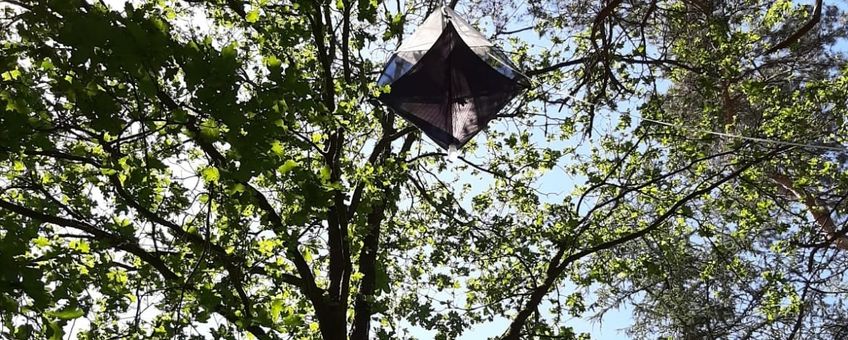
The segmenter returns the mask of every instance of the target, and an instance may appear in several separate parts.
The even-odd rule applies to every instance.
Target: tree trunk
[[[322,311],[315,313],[318,315],[320,331],[324,340],[347,340],[347,324],[346,315],[347,307],[340,304],[335,304],[327,303],[321,307]]]
[[[384,213],[385,205],[380,203],[368,216],[368,230],[364,239],[359,259],[359,269],[363,274],[363,276],[358,294],[356,296],[354,321],[351,339],[356,340],[368,340],[370,332],[370,323],[373,312],[372,300],[376,289],[376,269],[377,255],[379,244],[381,222],[384,218]]]

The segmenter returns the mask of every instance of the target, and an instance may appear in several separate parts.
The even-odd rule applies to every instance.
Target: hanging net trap
[[[379,100],[420,129],[440,147],[452,151],[462,147],[481,130],[515,97],[529,85],[529,79],[523,75],[502,51],[448,7],[444,7],[439,11],[434,11],[414,33],[399,48],[390,58],[378,81],[379,86],[390,85],[390,91],[379,96]]]

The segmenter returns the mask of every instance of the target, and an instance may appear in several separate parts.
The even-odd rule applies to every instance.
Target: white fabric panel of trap
[[[443,7],[443,9],[436,10],[427,17],[424,22],[399,48],[397,52],[410,51],[427,50],[431,47],[441,34],[445,25],[447,24],[447,20],[451,21],[465,43],[470,47],[489,47],[494,45],[452,9],[448,7]]]

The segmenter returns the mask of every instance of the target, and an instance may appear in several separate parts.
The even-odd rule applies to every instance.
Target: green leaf
[[[271,151],[275,154],[279,156],[282,156],[284,153],[284,148],[281,142],[277,141],[274,141],[272,144]]]
[[[47,246],[48,244],[49,246],[49,239],[43,236],[39,236],[38,238],[33,241],[33,242],[37,247],[42,248]]]
[[[83,316],[84,314],[83,310],[78,307],[69,307],[59,311],[48,312],[49,315],[62,320],[70,320],[78,318]]]
[[[54,340],[62,340],[64,335],[64,333],[62,329],[57,322],[53,321],[47,321],[48,325],[47,334],[50,337],[47,339]]]
[[[245,192],[246,188],[243,184],[239,183],[235,183],[237,184],[232,185],[227,192],[230,195],[237,193],[241,193]]]
[[[269,55],[271,56],[267,56],[263,59],[266,65],[270,69],[279,69],[282,65],[282,63],[280,59],[273,55]]]
[[[286,316],[283,321],[283,323],[287,326],[297,326],[302,325],[302,316],[298,314],[293,314]]]
[[[270,314],[272,321],[276,322],[278,321],[283,308],[283,303],[285,302],[281,299],[274,299],[271,303]]]
[[[279,167],[278,167],[277,171],[281,174],[286,174],[299,165],[299,163],[293,160],[289,159],[284,164]]]
[[[166,7],[164,10],[166,19],[171,20],[177,19],[176,18],[177,16],[175,11],[174,9],[170,7]]]
[[[202,178],[207,182],[212,183],[216,183],[220,180],[220,175],[219,170],[215,167],[207,167],[202,170],[201,173]]]
[[[375,285],[378,290],[386,292],[389,292],[389,278],[383,266],[378,264],[376,266]]]
[[[327,166],[323,166],[320,170],[319,176],[321,180],[321,181],[325,183],[330,181],[331,175],[331,169]]]
[[[5,81],[17,80],[20,77],[21,73],[18,69],[15,69],[2,73],[2,79]]]
[[[45,70],[50,70],[54,68],[54,66],[52,62],[49,58],[45,58],[40,65],[41,68]]]
[[[249,23],[256,23],[260,17],[258,9],[254,9],[252,10],[246,14],[245,20]]]
[[[203,138],[210,141],[217,141],[220,137],[220,130],[217,123],[213,119],[203,121],[200,125],[200,131]]]
[[[72,250],[76,250],[82,253],[86,254],[90,252],[90,247],[89,243],[83,240],[71,240],[68,245],[68,247]]]

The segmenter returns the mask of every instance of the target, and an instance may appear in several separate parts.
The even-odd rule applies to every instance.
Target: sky
[[[630,306],[624,302],[620,309],[613,309],[609,311],[599,320],[590,320],[588,315],[583,318],[572,318],[564,324],[571,327],[578,333],[588,333],[592,339],[609,340],[627,338],[623,330],[633,323]],[[559,172],[552,172],[544,176],[540,181],[539,190],[561,194],[569,192],[583,181],[579,178],[570,178]],[[502,318],[498,318],[491,322],[474,326],[465,332],[459,339],[468,340],[485,339],[501,335],[508,327],[510,320]],[[605,131],[610,131],[617,122],[617,118],[621,111],[633,111],[638,103],[630,102],[619,107],[619,112],[601,112],[598,117],[600,121],[596,123],[599,129]],[[515,36],[539,50],[550,48],[550,42],[541,40],[535,32],[528,31]],[[490,184],[484,177],[462,174],[456,186],[460,187],[462,183],[471,183],[476,188],[485,188]],[[491,33],[491,22],[484,18],[477,18],[465,17],[466,21],[473,22],[477,21],[484,33]],[[413,335],[421,339],[429,339],[434,336],[434,332],[429,332],[420,328],[411,327]],[[491,123],[493,129],[508,129],[509,121],[497,120]],[[578,147],[576,152],[580,153],[588,151],[586,145],[578,146],[577,140],[566,141],[566,146]],[[834,49],[838,51],[848,51],[848,42],[842,40],[835,44]],[[848,2],[836,2],[832,4],[843,10],[848,9]],[[570,109],[566,108],[561,112],[550,112],[555,115],[564,116],[571,114]],[[659,82],[657,87],[661,92],[668,88],[668,82]],[[795,0],[794,4],[805,4],[812,5],[812,0]],[[480,149],[476,155],[462,155],[471,159],[481,159]],[[461,15],[466,14],[460,0],[460,5],[455,10]],[[407,32],[415,28],[416,22],[408,22]],[[507,31],[527,25],[521,22],[513,27],[507,27]],[[562,285],[560,289],[567,290],[573,286],[567,282]],[[633,126],[637,126],[639,119],[638,115],[633,115]],[[534,134],[537,143],[544,144],[538,134]],[[478,142],[485,140],[485,136],[477,136]],[[593,299],[591,295],[585,296],[587,303]],[[554,195],[551,199],[555,199],[562,195]],[[504,46],[504,50],[509,50],[509,46]],[[545,308],[539,308],[544,312]]]
[[[567,321],[566,325],[574,328],[577,333],[589,333],[593,339],[621,339],[625,337],[620,330],[628,326],[632,321],[629,310],[625,305],[622,309],[612,309],[600,320],[591,321],[587,318],[573,318]],[[550,171],[539,182],[540,191],[554,193],[547,200],[560,199],[580,183],[581,179],[569,178],[563,172]],[[509,319],[499,318],[492,322],[476,325],[465,332],[459,339],[472,340],[483,339],[500,335],[509,326]],[[540,40],[537,34],[532,31],[527,31],[514,36],[528,43],[537,51],[550,48],[550,42]],[[490,180],[482,176],[473,176],[467,174],[460,174],[460,181],[455,184],[460,188],[462,183],[471,183],[476,190],[481,190],[488,186]],[[190,23],[181,28],[186,29],[190,26],[203,32],[208,32],[208,18],[192,17]],[[412,335],[420,339],[432,339],[435,333],[416,327],[408,325]],[[470,22],[478,21],[484,33],[491,32],[492,26],[491,21],[486,18],[464,18]],[[104,0],[110,7],[119,11],[123,10],[126,0]],[[499,129],[516,128],[505,121],[494,121],[492,128]],[[407,37],[419,23],[415,22],[408,22],[405,28]],[[479,150],[476,155],[462,154],[462,156],[470,160],[479,159],[483,156]],[[609,128],[616,122],[599,122],[599,129]],[[547,143],[538,134],[534,134],[535,142],[541,144]],[[553,113],[560,116],[569,114],[567,106],[563,111]],[[463,16],[464,9],[461,3],[456,10]],[[485,138],[484,133],[475,137],[481,143]],[[152,310],[147,312],[152,318],[158,311]],[[578,147],[578,152],[587,150],[587,146]],[[587,302],[592,300],[592,296],[585,296]],[[77,324],[76,327],[86,328],[84,324]],[[374,60],[381,60],[385,56],[378,56]],[[578,140],[574,140],[571,146],[576,146]],[[516,27],[526,23],[515,23]],[[563,288],[568,288],[567,282]],[[508,47],[504,47],[508,52]]]
[[[590,320],[588,315],[583,318],[571,318],[565,322],[565,326],[573,327],[576,333],[588,333],[592,339],[610,340],[627,338],[622,330],[632,323],[631,312],[626,304],[620,309],[611,309],[599,320]],[[543,176],[538,182],[538,189],[542,192],[553,193],[549,196],[543,197],[543,201],[552,202],[560,200],[577,186],[583,182],[581,178],[573,178],[560,171],[554,169]],[[463,333],[458,339],[469,340],[485,339],[499,336],[508,328],[510,319],[498,318],[491,322],[476,325]],[[464,183],[472,184],[472,192],[467,198],[491,185],[491,178],[483,175],[473,176],[468,173],[459,173],[459,180],[453,185],[460,189]],[[529,44],[533,50],[539,51],[551,48],[551,42],[540,40],[537,34],[531,30],[513,36]],[[610,131],[617,122],[616,115],[608,113],[599,115],[598,129]],[[485,36],[493,31],[490,19],[463,17],[468,22],[477,22]],[[516,127],[506,119],[490,122],[490,129],[515,131]],[[579,138],[563,142],[555,142],[565,147],[577,147],[576,152],[588,152],[588,143],[579,143]],[[412,335],[420,339],[432,339],[436,333],[421,328],[409,326]],[[474,155],[461,151],[461,156],[473,161],[485,159],[485,148],[480,147]],[[538,145],[550,145],[540,133],[534,133],[530,139]],[[572,113],[567,107],[560,112],[548,112],[552,116],[563,117]],[[419,22],[408,22],[406,30],[408,36]],[[527,26],[527,22],[519,22],[505,29],[510,30],[522,26]],[[565,292],[574,286],[566,282],[559,287]],[[486,138],[484,132],[474,138],[481,144]],[[464,9],[461,3],[456,9],[460,15],[464,15]],[[589,304],[594,298],[590,294],[584,297]],[[466,207],[470,212],[470,200],[465,200]],[[454,174],[449,170],[445,178],[451,178]],[[631,109],[634,105],[625,105],[622,110]],[[548,314],[545,306],[539,309]],[[502,47],[509,53],[509,46]],[[556,111],[560,108],[552,108],[548,111]],[[565,162],[569,162],[569,158],[565,157]]]
[[[615,309],[610,311],[599,321],[591,321],[585,318],[580,318],[568,320],[566,325],[574,328],[577,333],[589,333],[593,339],[621,339],[625,337],[620,330],[632,322],[629,310],[626,305],[621,310]],[[561,199],[562,195],[569,192],[582,181],[578,178],[571,178],[552,170],[540,180],[541,185],[539,190],[554,193],[548,200]],[[459,339],[482,339],[496,336],[502,334],[509,324],[509,320],[501,318],[489,323],[481,324],[471,328],[462,335]],[[548,42],[540,40],[534,32],[530,31],[517,35],[517,37],[535,46],[536,50],[542,50],[550,47]],[[476,188],[481,189],[488,186],[488,180],[484,177],[462,174],[457,184],[470,183]],[[421,339],[427,339],[432,338],[434,333],[418,328],[409,326],[413,335]],[[127,0],[104,0],[110,7],[120,11]],[[484,30],[491,27],[491,23],[486,21],[485,18],[465,18],[469,21],[480,19]],[[500,129],[508,128],[508,122],[502,121],[495,121],[493,128]],[[462,156],[472,160],[481,157],[479,150],[477,155],[463,154]],[[615,122],[608,121],[599,123],[599,128],[604,129]],[[417,22],[408,22],[406,29],[410,34]],[[69,327],[77,327],[84,328],[86,322],[82,320]],[[203,29],[207,24],[195,22],[190,25]],[[536,133],[537,143],[547,143]],[[569,113],[567,108],[561,112],[555,113],[561,116]],[[461,4],[457,9],[461,16],[464,12]],[[481,135],[476,137],[480,142],[486,138]],[[585,145],[576,151],[586,151]],[[568,282],[560,288],[568,289]],[[591,301],[593,297],[587,296],[587,301]],[[150,311],[146,313],[156,313],[156,311]],[[68,336],[72,337],[73,331]]]

